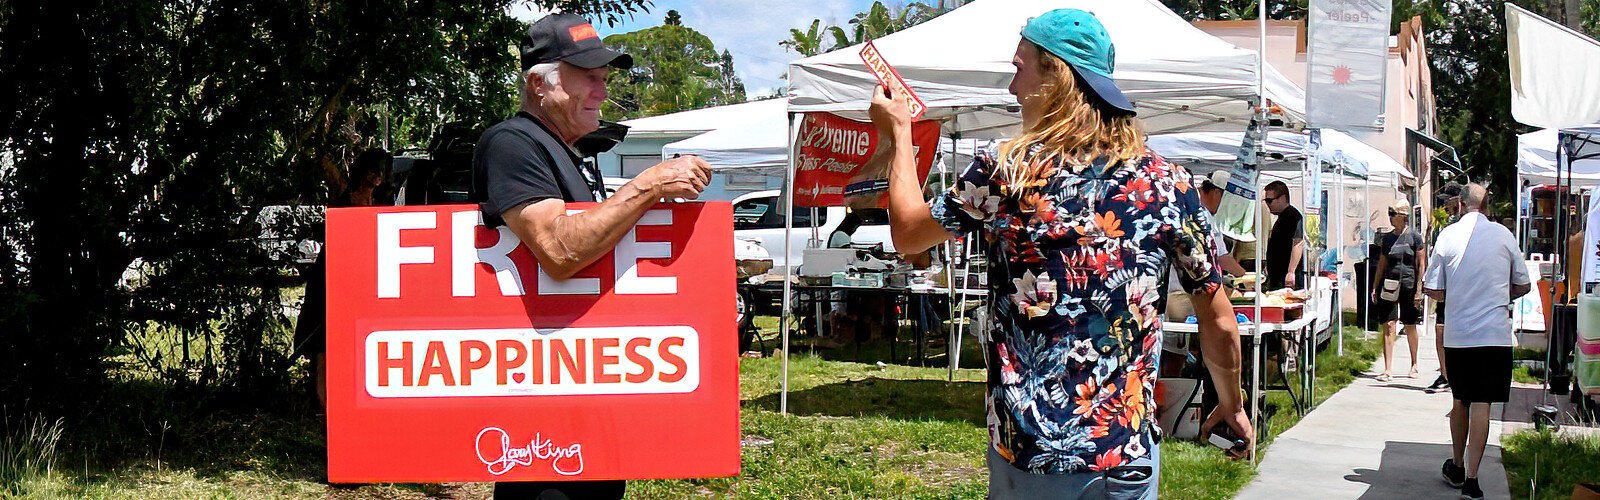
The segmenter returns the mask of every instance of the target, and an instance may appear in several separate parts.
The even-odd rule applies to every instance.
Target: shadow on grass
[[[983,399],[985,388],[983,382],[949,382],[941,380],[900,380],[872,377],[862,380],[853,380],[819,386],[789,394],[788,409],[792,414],[813,416],[860,417],[876,416],[900,420],[936,420],[967,423],[980,428],[984,426]],[[773,412],[779,411],[779,394],[771,394],[746,403]]]
[[[312,396],[289,387],[269,394],[245,394],[214,389],[175,386],[164,382],[134,379],[115,381],[75,415],[69,416],[60,446],[59,468],[76,490],[109,485],[117,486],[145,481],[139,477],[154,473],[158,480],[167,480],[167,471],[182,472],[209,483],[224,483],[236,472],[253,472],[293,481],[324,482],[326,475],[325,423]]]

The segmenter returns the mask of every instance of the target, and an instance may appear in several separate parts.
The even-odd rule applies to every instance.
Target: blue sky
[[[684,25],[705,34],[719,50],[726,49],[732,52],[736,71],[744,82],[749,95],[770,94],[783,83],[781,78],[788,63],[799,56],[779,46],[778,42],[788,38],[789,28],[806,28],[813,19],[821,19],[825,24],[838,25],[847,22],[856,12],[863,11],[872,4],[872,0],[823,0],[792,2],[778,2],[754,0],[655,0],[649,13],[636,15],[634,19],[612,27],[597,25],[602,35],[628,32],[660,25],[668,10],[678,10]],[[540,14],[514,9],[513,14],[520,18],[536,19]],[[890,6],[904,5],[905,1],[887,1]]]

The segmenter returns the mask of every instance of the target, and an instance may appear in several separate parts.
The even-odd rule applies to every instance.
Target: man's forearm
[[[1196,314],[1198,318],[1203,358],[1217,391],[1219,405],[1230,410],[1242,408],[1242,402],[1239,395],[1241,387],[1241,360],[1240,337],[1232,308],[1226,296],[1220,292],[1210,294],[1193,294],[1190,299],[1196,303]]]
[[[564,203],[559,200],[546,200],[513,208],[504,217],[513,232],[532,250],[547,274],[558,279],[569,278],[613,249],[617,243],[658,200],[649,193],[630,182],[624,185],[612,196],[594,208],[580,213],[567,215]]]
[[[1297,240],[1291,250],[1287,276],[1291,277],[1296,275],[1301,266],[1304,253],[1304,240]]]
[[[1223,254],[1218,257],[1218,262],[1224,272],[1232,276],[1244,276],[1246,272],[1236,259],[1230,255]]]
[[[1513,300],[1517,299],[1532,291],[1531,284],[1513,284],[1510,288],[1510,298]]]
[[[903,254],[919,253],[950,238],[941,225],[932,219],[929,208],[923,197],[922,186],[918,177],[911,137],[908,130],[896,131],[893,143],[894,148],[890,163],[888,201],[888,211],[891,229],[891,238],[897,251]]]

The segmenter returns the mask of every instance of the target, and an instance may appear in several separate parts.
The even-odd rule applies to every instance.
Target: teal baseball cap
[[[1062,8],[1049,11],[1028,21],[1021,32],[1022,37],[1066,62],[1081,80],[1088,84],[1094,94],[1111,107],[1130,113],[1135,113],[1135,107],[1117,87],[1111,76],[1114,71],[1115,59],[1115,49],[1107,31],[1094,14],[1078,9]]]

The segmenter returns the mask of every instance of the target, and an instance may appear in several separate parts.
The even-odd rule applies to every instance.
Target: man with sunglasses
[[[1266,204],[1268,211],[1276,217],[1268,238],[1265,256],[1266,290],[1274,290],[1282,288],[1301,288],[1305,281],[1305,273],[1302,267],[1305,234],[1302,213],[1290,203],[1289,189],[1283,181],[1273,181],[1265,187],[1262,201]]]

